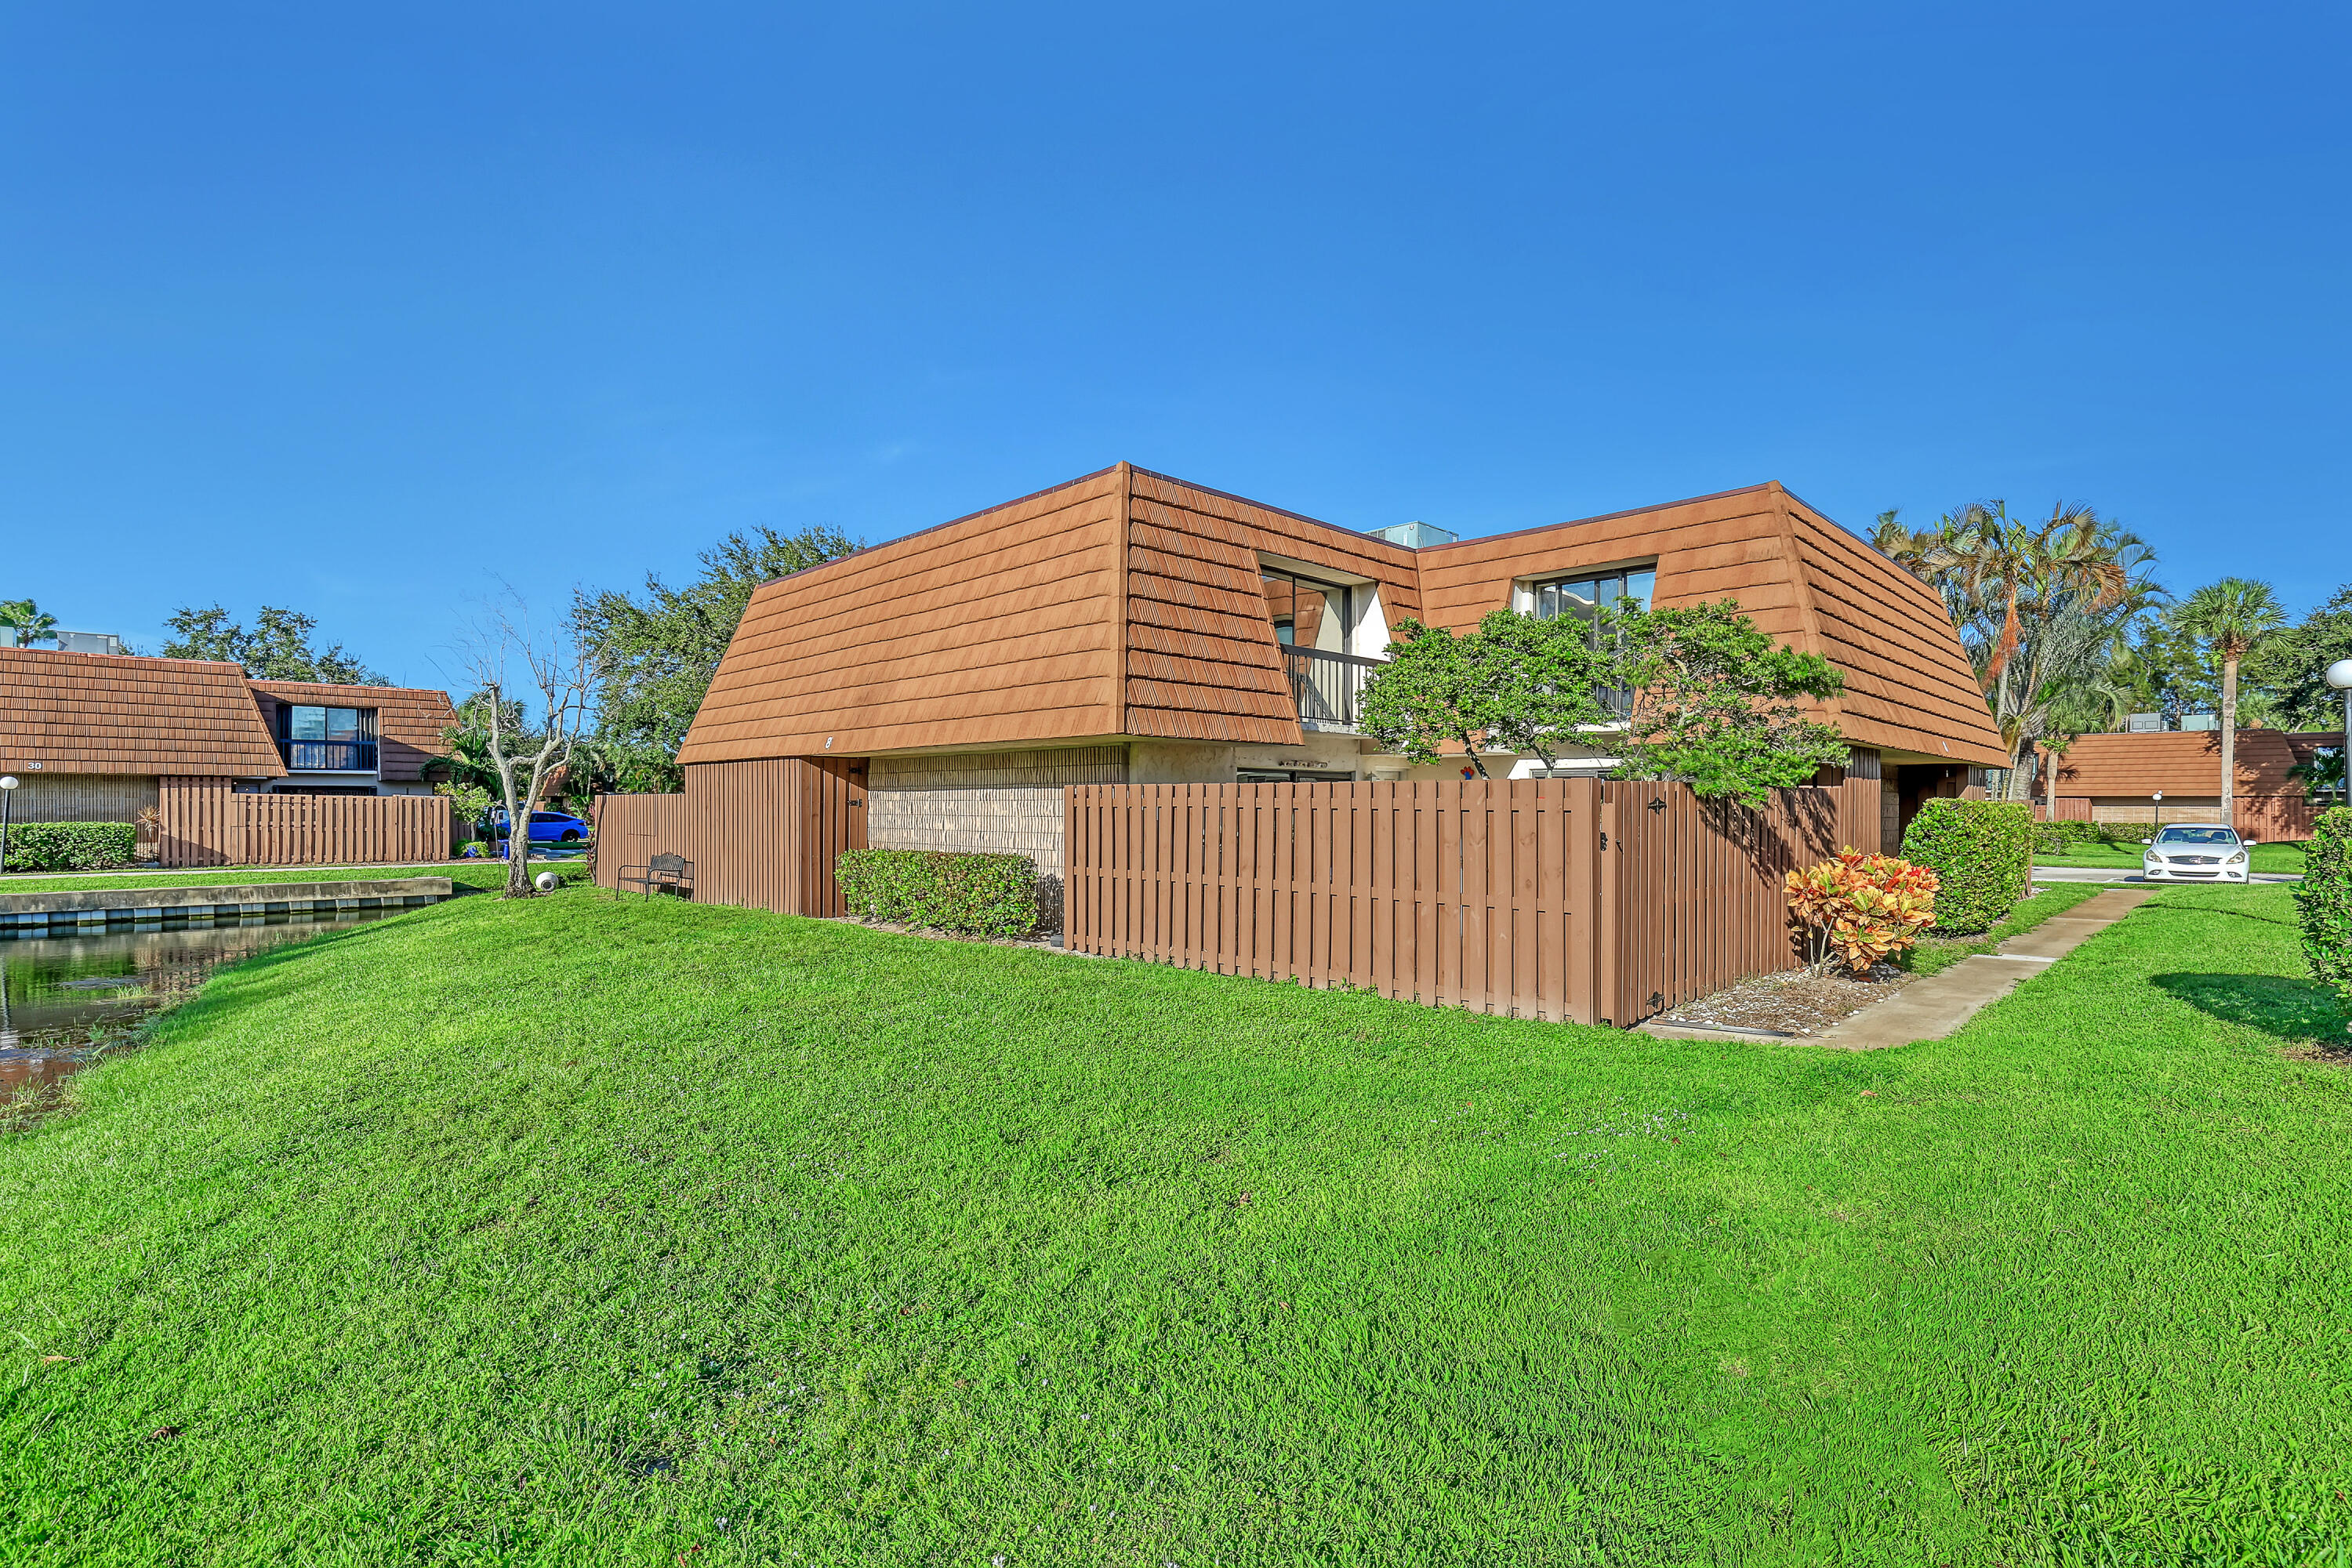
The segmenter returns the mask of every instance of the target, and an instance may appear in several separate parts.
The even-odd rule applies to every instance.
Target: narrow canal
[[[317,916],[288,915],[120,922],[87,934],[14,937],[0,932],[0,1101],[44,1094],[110,1047],[120,1047],[146,1016],[196,991],[217,966],[306,937],[347,929],[407,911],[397,907]]]

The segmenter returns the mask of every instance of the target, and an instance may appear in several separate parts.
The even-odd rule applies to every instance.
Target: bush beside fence
[[[910,850],[861,849],[843,852],[835,859],[835,876],[849,913],[862,919],[967,934],[1013,937],[1032,934],[1039,922],[1035,862],[1021,856]]]
[[[2337,807],[2318,816],[2308,848],[2304,880],[2294,890],[2305,954],[2316,980],[2332,989],[2347,1013],[2352,1013],[2352,809]]]
[[[6,830],[5,871],[44,871],[108,869],[131,865],[138,830],[136,824],[111,822],[48,822],[15,824]]]
[[[2034,822],[2032,826],[2032,847],[2037,855],[2062,855],[2086,846],[2136,848],[2157,830],[2152,823],[2062,820]]]
[[[1987,930],[2008,917],[2025,892],[2030,879],[2034,826],[2027,805],[1939,798],[1923,802],[1906,831],[1902,847],[1904,858],[1934,871],[1940,884],[1935,903],[1937,930],[1944,934],[1970,934]]]

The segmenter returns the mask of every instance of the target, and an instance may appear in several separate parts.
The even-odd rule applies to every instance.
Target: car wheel
[[[581,835],[576,829],[566,829],[561,836],[561,841],[568,843],[579,841]]]

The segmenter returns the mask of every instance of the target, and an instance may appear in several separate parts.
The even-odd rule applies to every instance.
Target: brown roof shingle
[[[0,649],[0,768],[58,773],[275,778],[285,771],[240,668],[232,663],[77,653],[22,647]]]

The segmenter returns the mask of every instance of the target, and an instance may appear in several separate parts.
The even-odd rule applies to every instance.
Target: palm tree
[[[2237,726],[2239,670],[2242,661],[2284,631],[2288,619],[2270,584],[2230,576],[2195,591],[2175,609],[2172,618],[2178,628],[2203,643],[2221,665],[2221,822],[2234,826],[2234,732]]]
[[[34,601],[29,599],[0,603],[0,625],[14,628],[19,647],[27,645],[54,637],[58,623],[54,616],[39,610]]]
[[[1924,531],[1908,531],[1893,512],[1881,514],[1872,541],[1884,553],[1939,593],[1957,626],[2010,756],[2003,795],[2021,798],[2031,791],[2021,760],[2042,735],[2063,727],[2053,710],[2067,691],[2098,682],[2111,659],[2118,630],[2145,612],[2161,592],[2144,575],[2155,556],[2143,542],[2080,504],[2059,503],[2041,524],[2011,518],[2002,501],[1991,500],[1958,508]]]

